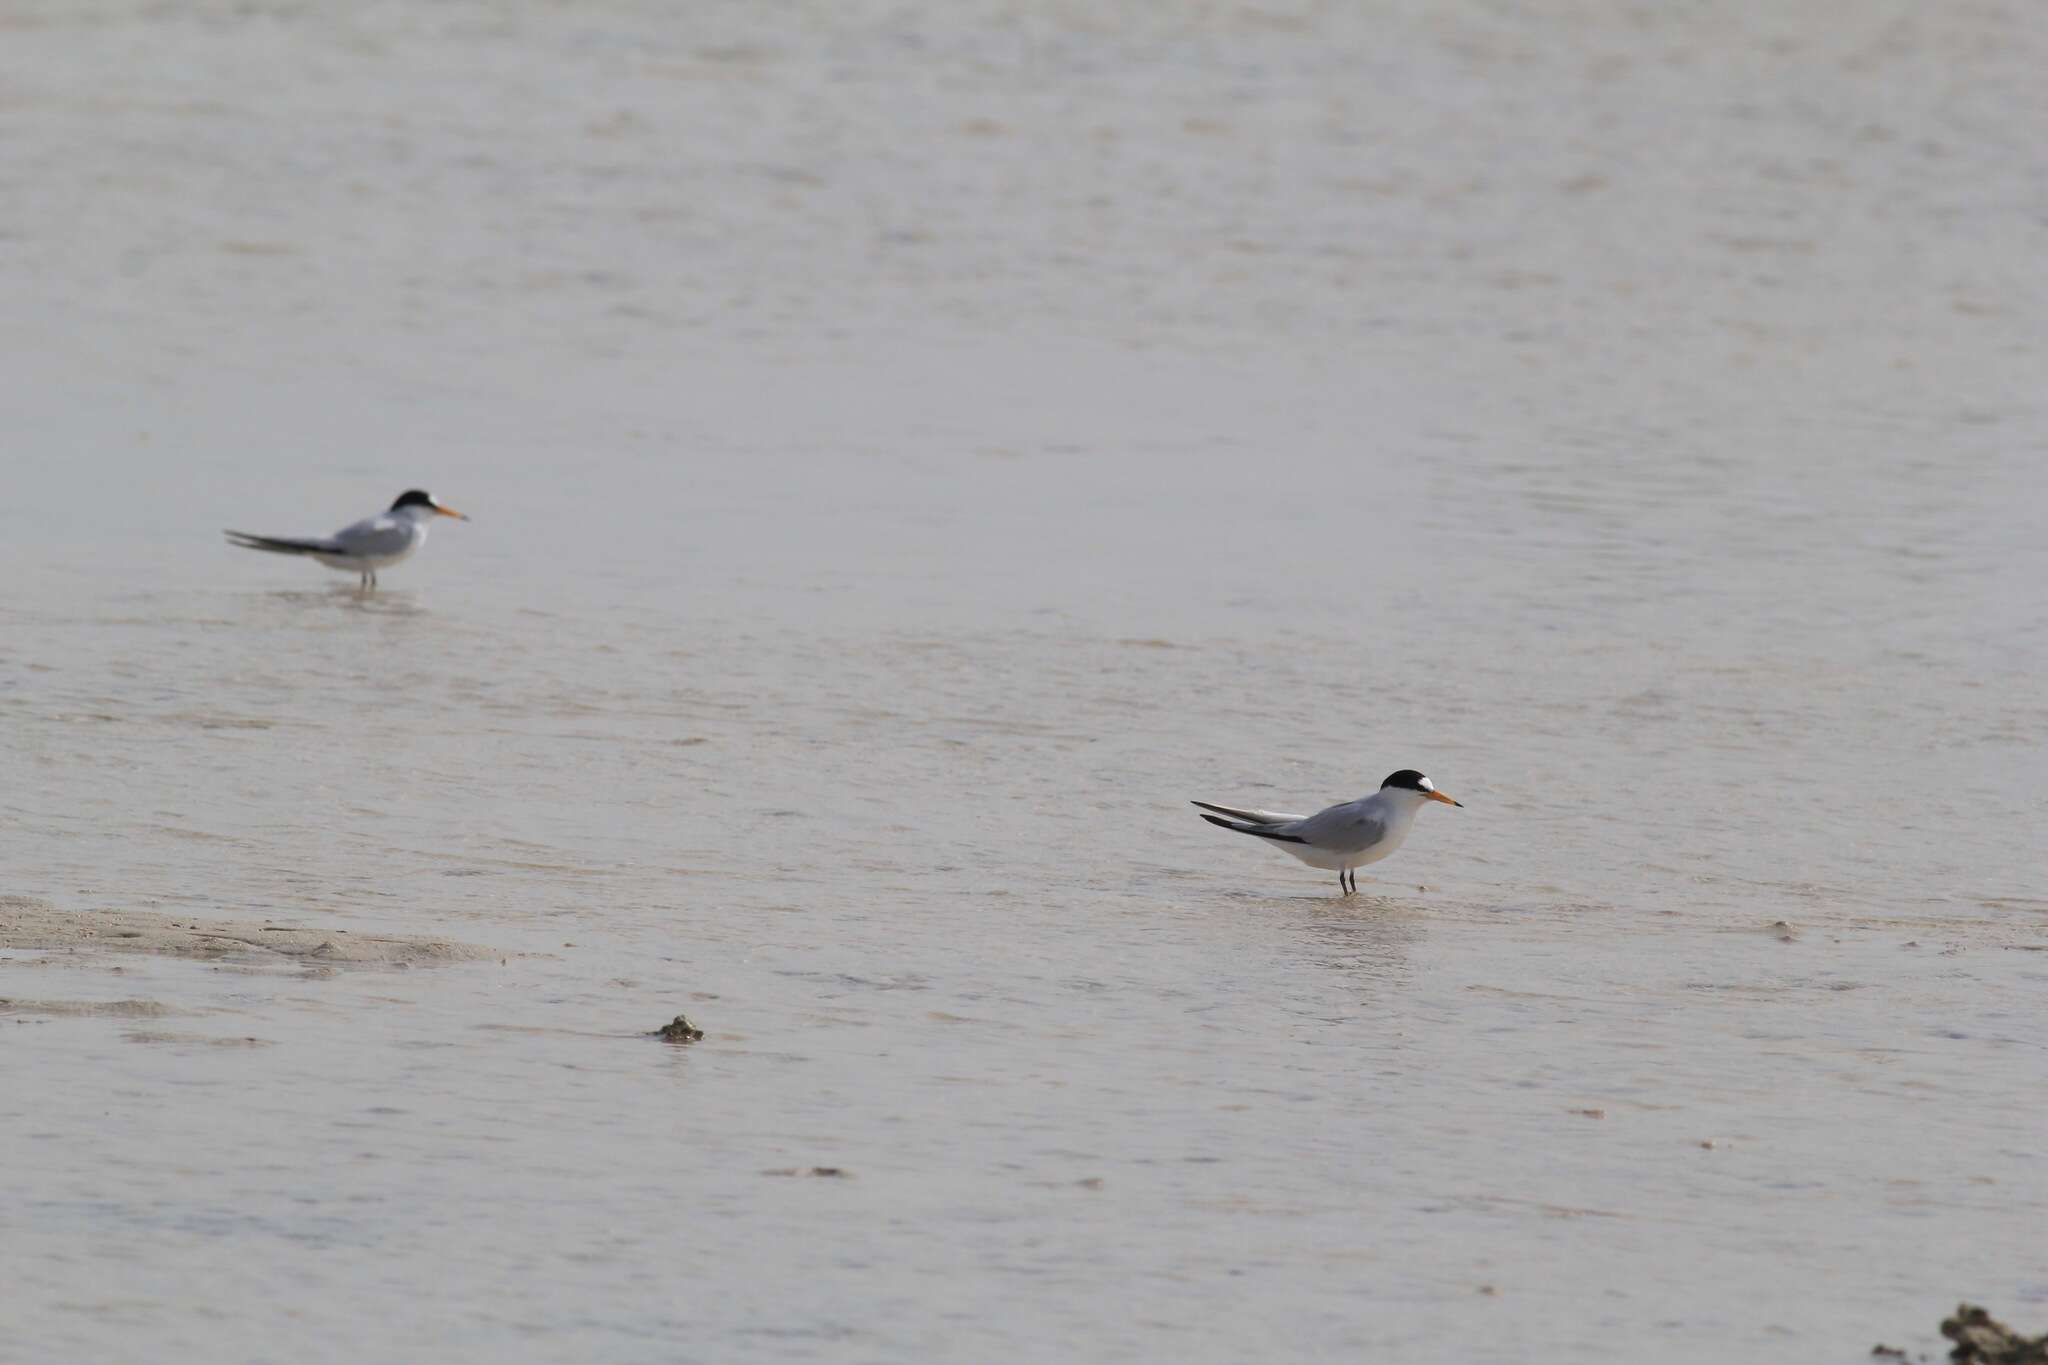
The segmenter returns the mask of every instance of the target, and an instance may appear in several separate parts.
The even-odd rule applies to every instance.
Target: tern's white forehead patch
[[[1420,778],[1419,783],[1419,788],[1425,791],[1430,791],[1434,790],[1434,786],[1431,780],[1425,776]]]

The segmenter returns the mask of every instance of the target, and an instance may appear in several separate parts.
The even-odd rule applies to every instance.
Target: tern
[[[1334,805],[1310,817],[1255,809],[1237,808],[1197,801],[1191,803],[1209,813],[1201,817],[1218,826],[1262,838],[1310,866],[1338,872],[1343,895],[1356,891],[1355,868],[1385,859],[1402,844],[1423,804],[1434,801],[1461,807],[1460,803],[1441,791],[1422,773],[1408,768],[1387,776],[1378,792],[1359,799]]]
[[[414,489],[402,493],[386,512],[359,520],[326,538],[287,538],[253,535],[230,530],[224,532],[233,545],[275,553],[307,556],[330,568],[359,574],[361,590],[373,590],[377,584],[377,570],[399,563],[425,543],[432,519],[445,516],[468,521],[465,515],[445,505],[424,490]]]

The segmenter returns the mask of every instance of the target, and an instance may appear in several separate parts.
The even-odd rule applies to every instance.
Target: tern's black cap
[[[1382,789],[1393,787],[1422,791],[1430,790],[1424,784],[1428,781],[1421,772],[1405,768],[1390,775],[1382,782]]]
[[[408,506],[422,506],[433,508],[438,506],[430,493],[420,489],[410,489],[401,494],[394,502],[389,510],[394,512]]]

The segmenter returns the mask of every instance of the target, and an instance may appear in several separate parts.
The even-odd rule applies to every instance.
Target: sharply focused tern
[[[469,519],[422,490],[414,489],[402,493],[386,512],[360,520],[325,538],[282,538],[247,534],[231,530],[224,533],[236,546],[276,553],[307,556],[328,567],[359,574],[362,591],[376,588],[377,570],[401,562],[426,542],[430,524],[438,516]]]
[[[1356,890],[1355,869],[1386,858],[1402,844],[1421,806],[1432,801],[1463,806],[1435,787],[1431,780],[1416,770],[1399,770],[1386,778],[1377,794],[1334,805],[1314,815],[1304,816],[1193,801],[1206,812],[1202,818],[1217,826],[1262,838],[1314,868],[1337,871],[1344,895]]]

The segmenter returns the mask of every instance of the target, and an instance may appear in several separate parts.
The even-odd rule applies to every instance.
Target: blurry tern
[[[275,553],[308,556],[329,568],[360,574],[359,588],[366,591],[377,587],[377,570],[401,562],[426,542],[430,524],[438,517],[469,519],[422,490],[414,489],[402,493],[386,512],[357,521],[326,538],[287,538],[253,535],[230,530],[223,533],[237,546]]]
[[[1386,858],[1402,844],[1421,806],[1432,801],[1463,807],[1416,770],[1399,770],[1386,778],[1377,794],[1332,806],[1310,817],[1196,801],[1191,803],[1211,813],[1201,818],[1224,828],[1259,837],[1315,868],[1338,871],[1344,895],[1356,890],[1355,869]]]

